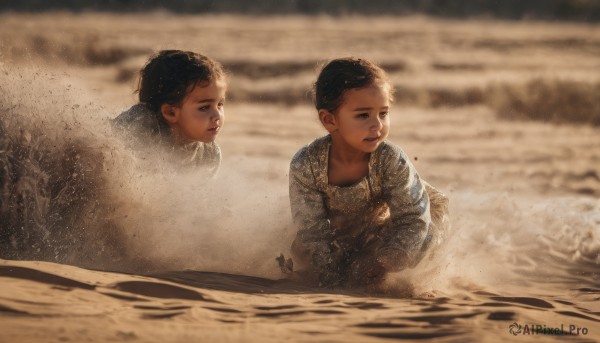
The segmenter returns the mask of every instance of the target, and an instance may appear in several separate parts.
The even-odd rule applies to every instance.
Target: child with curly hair
[[[217,171],[221,160],[221,151],[215,140],[223,125],[224,119],[224,104],[227,87],[226,76],[221,64],[203,55],[189,51],[171,50],[164,50],[151,57],[141,71],[138,88],[139,102],[113,120],[113,125],[123,132],[132,136],[132,141],[137,148],[150,147],[160,147],[167,149],[168,155],[181,164],[201,167],[213,176]]]

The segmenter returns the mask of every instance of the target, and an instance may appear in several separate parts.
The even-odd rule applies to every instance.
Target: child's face
[[[177,135],[187,141],[200,141],[205,143],[209,143],[214,141],[222,126],[224,121],[224,105],[226,90],[226,85],[224,80],[217,80],[207,85],[197,85],[184,99],[180,106],[171,106],[171,117],[164,116],[169,122]]]
[[[352,89],[345,92],[343,98],[343,103],[332,117],[332,126],[325,125],[328,130],[342,143],[348,147],[367,153],[375,151],[388,135],[390,124],[388,113],[390,105],[390,90],[388,84],[377,83],[368,87],[357,89]]]

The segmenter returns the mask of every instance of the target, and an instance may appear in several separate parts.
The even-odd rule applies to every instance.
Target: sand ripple
[[[38,335],[43,331],[49,337],[64,337],[78,342],[93,337],[101,341],[125,341],[136,339],[148,342],[193,340],[278,341],[283,337],[290,337],[294,341],[375,341],[397,339],[420,341],[433,339],[440,342],[475,341],[503,341],[515,338],[508,330],[513,323],[546,325],[552,327],[575,325],[588,330],[588,335],[570,336],[575,341],[590,341],[600,336],[599,289],[586,287],[569,289],[572,301],[561,300],[559,295],[529,296],[504,295],[480,289],[447,296],[439,294],[394,299],[388,295],[368,295],[361,292],[315,289],[286,280],[271,280],[255,277],[219,273],[187,271],[164,273],[151,276],[101,272],[45,262],[12,261],[0,260],[0,280],[2,287],[0,298],[0,313],[3,329],[0,335],[1,341],[22,341],[45,340]]]

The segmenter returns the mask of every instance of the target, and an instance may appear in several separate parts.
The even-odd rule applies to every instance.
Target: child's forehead
[[[227,89],[227,85],[225,81],[217,79],[218,80],[200,82],[195,84],[188,94],[187,98],[193,101],[196,101],[200,99],[210,98],[214,98],[216,97],[220,98],[224,97]]]
[[[368,97],[378,97],[384,99],[389,100],[391,95],[391,88],[389,84],[385,82],[375,82],[367,86],[359,88],[352,88],[344,91],[343,96],[343,103],[352,100],[357,100],[361,98]]]
[[[206,88],[210,87],[215,86],[218,88],[226,88],[227,86],[227,80],[223,77],[217,77],[219,78],[211,79],[212,80],[199,79],[195,81],[190,84],[191,91],[193,91],[199,88]]]

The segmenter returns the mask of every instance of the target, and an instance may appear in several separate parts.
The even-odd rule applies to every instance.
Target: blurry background
[[[423,14],[436,16],[461,18],[479,16],[486,16],[492,18],[517,19],[546,19],[596,21],[600,20],[600,3],[596,0],[532,0],[528,1],[508,0],[503,1],[485,0],[471,0],[467,2],[459,0],[404,0],[400,1],[386,0],[356,1],[330,0],[321,1],[311,0],[288,0],[284,1],[268,0],[258,0],[250,2],[237,0],[175,0],[167,2],[155,0],[113,0],[53,1],[25,0],[17,2],[5,0],[0,2],[0,9],[24,11],[43,11],[52,10],[141,12],[149,10],[163,9],[178,13],[225,13],[248,14],[318,14],[341,15],[355,14],[380,15],[406,15]]]

